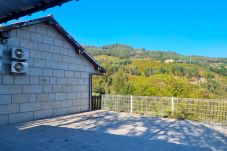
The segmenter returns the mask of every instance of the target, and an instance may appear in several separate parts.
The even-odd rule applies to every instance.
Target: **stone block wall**
[[[75,53],[74,49],[66,39],[64,39],[52,26],[41,23],[39,24],[30,26],[3,33],[9,36],[8,42],[3,45],[3,70],[0,74],[0,125],[26,121],[74,113],[85,111],[88,111],[89,107],[89,74],[96,73],[92,64],[81,55]],[[10,48],[13,47],[24,48],[29,49],[29,57],[28,61],[29,65],[29,72],[24,75],[19,75],[10,73]]]

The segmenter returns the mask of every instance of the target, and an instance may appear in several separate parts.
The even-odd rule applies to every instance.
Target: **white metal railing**
[[[134,96],[112,95],[102,95],[102,109],[106,110],[110,110],[120,112],[127,112],[131,113],[149,115],[154,116],[167,117],[171,117],[181,119],[187,119],[199,121],[220,123],[226,125],[227,125],[227,100],[223,99],[203,99],[187,98],[165,97],[138,96]]]

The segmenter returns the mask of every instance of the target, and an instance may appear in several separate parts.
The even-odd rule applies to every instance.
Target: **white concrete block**
[[[29,76],[27,75],[15,75],[14,78],[14,84],[29,84]]]
[[[89,93],[87,92],[81,92],[81,96],[80,94],[81,97],[79,98],[88,99],[89,97]]]
[[[19,105],[17,104],[10,104],[6,105],[0,105],[0,114],[7,114],[18,113],[19,111]]]
[[[31,35],[30,31],[25,30],[21,29],[17,29],[17,37],[25,39],[30,40],[31,36]]]
[[[10,37],[7,41],[9,42],[7,44],[10,46],[15,47],[19,47],[20,45],[20,43],[19,38],[15,37]]]
[[[49,84],[49,77],[40,77],[40,84],[45,84],[43,85]]]
[[[36,94],[30,94],[29,97],[29,102],[36,102]]]
[[[79,113],[80,111],[80,106],[71,106],[73,107],[68,107],[68,113],[72,114],[75,113]]]
[[[72,85],[66,84],[67,85],[62,85],[62,87],[63,91],[61,92],[72,92]]]
[[[72,71],[65,71],[65,77],[69,77],[73,78],[74,76],[74,72]]]
[[[51,109],[49,110],[35,111],[34,114],[34,119],[40,119],[50,117],[54,116],[53,115],[53,110]]]
[[[56,108],[60,108],[60,101],[48,101],[46,102],[42,102],[42,110],[51,109]]]
[[[50,76],[50,84],[56,84],[57,82],[57,78],[52,76],[51,78]]]
[[[11,95],[0,95],[0,105],[7,104],[11,104]]]
[[[53,85],[53,92],[62,92],[62,85]]]
[[[30,84],[39,84],[39,76],[30,76]]]
[[[59,54],[60,50],[60,48],[56,46],[50,45],[50,52],[52,53]]]
[[[69,56],[63,56],[63,62],[68,63],[73,63],[71,62],[75,60],[76,59]]]
[[[41,102],[37,102],[33,103],[24,103],[20,104],[20,112],[25,112],[34,111],[41,110]]]
[[[66,115],[68,112],[67,108],[56,108],[58,109],[53,109],[53,116],[55,116]]]
[[[52,92],[52,85],[44,85],[44,93]]]
[[[37,102],[48,101],[48,93],[43,93],[45,94],[37,94]]]
[[[63,43],[63,47],[66,48],[70,49],[74,49],[74,48],[71,43],[67,42],[69,41],[64,40]],[[74,51],[74,53],[75,53],[75,52]]]
[[[57,62],[55,61],[49,60],[44,61],[46,62],[46,68],[57,69]]]
[[[13,84],[14,75],[3,75],[3,84]]]
[[[44,67],[43,72],[43,76],[52,76],[53,74],[53,69],[45,69]]]
[[[52,60],[52,53],[46,52],[42,52],[42,59],[48,60]]]
[[[62,61],[62,56],[57,54],[54,54],[53,52],[53,60],[56,61]]]
[[[77,79],[73,78],[67,78],[67,84],[74,85],[78,84],[77,83]]]
[[[57,84],[68,84],[66,82],[66,78],[57,78]]]
[[[29,100],[30,98],[28,94],[16,94],[12,95],[12,103],[20,103],[29,102]]]
[[[42,59],[42,52],[35,50],[30,49],[29,52],[29,54],[30,58]],[[31,59],[29,59],[29,60],[30,60]]]
[[[45,60],[39,59],[33,59],[33,67],[44,68],[45,68]]]
[[[13,123],[22,122],[33,120],[33,112],[27,112],[23,113],[11,114],[9,116],[9,123]]]
[[[66,99],[72,99],[70,100],[75,99],[77,98],[77,94],[75,93],[67,93],[66,95]]]
[[[38,42],[43,42],[43,38],[44,36],[40,34],[32,32],[31,35],[31,40]]]
[[[55,101],[56,99],[56,94],[54,93],[48,93],[48,101]]]
[[[68,57],[69,53],[69,49],[65,48],[61,48],[60,50],[60,54],[65,55],[67,55]]]
[[[65,100],[66,98],[66,93],[56,93],[56,100]]]
[[[80,72],[75,72],[75,73],[74,77],[77,78],[81,78],[81,76]]]
[[[68,69],[74,71],[79,71],[79,69],[80,67],[75,64],[68,64]]]
[[[89,106],[87,105],[82,105],[84,106],[80,106],[80,112],[85,112],[89,110]]]
[[[49,52],[50,49],[49,44],[39,43],[38,42],[37,49],[41,51]]]
[[[44,35],[42,36],[46,36],[47,35],[49,26],[43,23],[39,24],[36,24],[37,28],[36,26],[37,30],[38,33]]]
[[[29,67],[29,75],[41,76],[42,74],[42,68],[37,68]]]
[[[43,86],[41,85],[23,85],[23,93],[42,93],[43,91]]]
[[[33,49],[33,41],[24,39],[20,39],[20,47],[23,48]]]
[[[54,40],[53,39],[53,38],[48,36],[44,36],[43,39],[43,43],[49,44],[52,45]]]
[[[22,86],[20,85],[0,85],[0,94],[13,94],[22,93]]]
[[[59,69],[68,70],[69,68],[68,63],[58,62],[57,63],[57,68]]]
[[[88,79],[89,77],[89,73],[87,72],[81,72],[80,75],[81,73],[81,78],[83,78]]]
[[[62,100],[61,103],[61,107],[68,107],[72,106],[72,100]]]
[[[63,47],[63,40],[58,39],[54,39],[54,45],[59,47]]]

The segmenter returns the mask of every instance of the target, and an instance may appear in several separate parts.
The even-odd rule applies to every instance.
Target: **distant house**
[[[94,74],[102,74],[105,70],[88,52],[83,49],[79,43],[74,40],[58,23],[52,16],[48,16],[42,18],[14,24],[3,27],[0,27],[0,109],[0,125],[25,121],[80,112],[87,111],[90,109],[91,82],[91,76]]]
[[[169,60],[165,60],[164,63],[171,63],[176,62],[172,59],[167,59]]]

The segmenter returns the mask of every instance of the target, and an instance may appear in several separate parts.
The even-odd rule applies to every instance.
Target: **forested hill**
[[[169,96],[211,98],[222,98],[227,96],[227,58],[215,58],[199,56],[186,56],[170,51],[160,51],[156,50],[152,51],[143,49],[138,49],[122,44],[115,44],[101,47],[91,46],[83,46],[89,52],[106,68],[107,72],[104,76],[96,78],[94,81],[94,91],[98,91],[104,93],[125,94],[144,95]]]
[[[166,51],[152,50],[152,51],[144,49],[137,49],[127,45],[119,44],[111,44],[113,45],[102,46],[104,47],[88,46],[84,46],[86,50],[87,50],[94,56],[105,55],[110,56],[114,56],[123,59],[135,58],[142,59],[152,59],[156,61],[160,61],[163,62],[163,61],[172,59],[176,62],[180,62],[194,64],[203,66],[209,68],[213,71],[223,75],[227,76],[227,71],[225,67],[227,67],[227,58],[214,58],[202,56],[188,56],[182,55],[172,51]]]
[[[182,55],[172,51],[149,50],[143,49],[144,48],[138,49],[134,48],[130,46],[122,44],[111,44],[113,45],[102,46],[104,47],[88,46],[83,46],[94,56],[100,55],[104,55],[115,56],[123,59],[134,58],[150,58],[154,59],[158,61],[163,61],[168,59],[172,59],[180,61],[189,62],[191,58],[192,63],[197,63],[199,62],[204,63],[202,62],[211,63],[226,63],[227,65],[227,58],[214,58],[202,56],[188,56]]]

